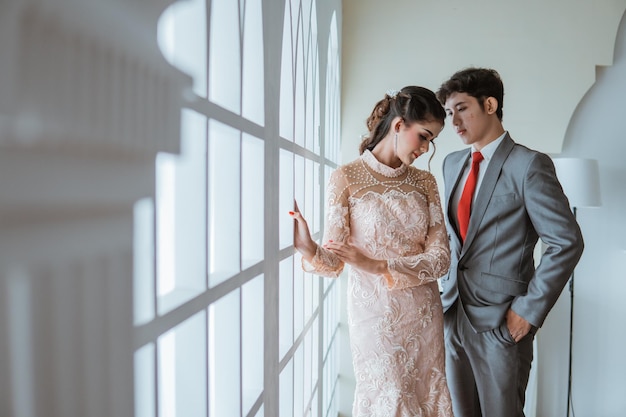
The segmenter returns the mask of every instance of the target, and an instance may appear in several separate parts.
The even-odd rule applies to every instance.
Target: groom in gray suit
[[[533,341],[536,330],[541,326],[566,284],[583,251],[582,235],[555,173],[554,165],[548,156],[515,143],[502,124],[503,84],[496,70],[481,68],[468,68],[456,73],[440,87],[437,95],[451,120],[451,124],[464,143],[472,148],[450,153],[443,163],[446,213],[452,258],[449,274],[442,278],[446,353],[446,369],[455,417],[522,417],[526,391],[533,354]],[[533,254],[539,238],[546,248],[536,269]]]

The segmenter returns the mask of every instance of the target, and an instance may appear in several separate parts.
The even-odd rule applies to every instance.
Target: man
[[[452,397],[454,417],[523,417],[525,393],[532,361],[534,336],[561,293],[583,251],[582,235],[557,178],[552,160],[546,155],[515,143],[502,124],[503,85],[498,73],[493,69],[469,68],[456,73],[442,85],[437,94],[447,113],[456,132],[470,149],[454,152],[446,156],[443,167],[447,224],[452,255],[450,273],[442,278],[446,353],[446,372]],[[539,238],[547,247],[536,270],[533,256]]]

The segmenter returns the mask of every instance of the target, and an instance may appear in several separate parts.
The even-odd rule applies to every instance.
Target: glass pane
[[[240,37],[239,2],[231,0],[211,0],[211,14],[209,60],[210,69],[209,74],[209,99],[214,102],[235,113],[240,114],[241,79],[240,44]]]
[[[299,337],[304,327],[304,296],[305,274],[301,267],[302,257],[297,251],[294,255],[293,284],[294,287],[293,292],[294,306],[293,310],[294,330],[294,339]]]
[[[325,316],[323,354],[326,355],[329,349],[339,323],[339,309],[340,303],[338,287],[339,287],[337,280],[329,291],[324,300],[324,308]]]
[[[333,285],[328,292],[323,302],[325,315],[325,321],[323,335],[324,339],[323,346],[323,366],[322,375],[324,383],[323,406],[325,410],[330,411],[335,410],[332,405],[337,403],[333,398],[338,373],[337,358],[339,343],[336,334],[339,322],[339,313],[340,297],[338,281],[332,280]],[[336,415],[329,412],[325,415]]]
[[[338,367],[339,347],[339,343],[334,343],[333,347],[326,357],[323,369],[324,381],[324,398],[323,403],[327,410],[332,411],[338,407],[336,399],[337,397],[337,383],[339,370]],[[337,415],[336,411],[332,412],[327,412],[326,416],[333,416]]]
[[[293,35],[291,32],[291,4],[288,0],[285,5],[285,12],[283,24],[282,54],[281,61],[280,98],[279,112],[280,122],[279,132],[280,136],[293,141],[294,96],[293,87],[293,72],[294,48],[292,42]]]
[[[319,348],[319,336],[320,331],[319,328],[318,319],[316,318],[313,324],[311,335],[311,342],[309,351],[311,367],[311,371],[310,376],[311,376],[310,383],[311,381],[310,389],[315,390],[319,375],[318,372],[318,366],[319,360],[318,356]]]
[[[206,117],[190,110],[184,110],[181,115],[181,153],[179,157],[161,153],[157,159],[157,177],[158,283],[158,304],[159,314],[163,314],[205,290],[206,274],[204,257],[206,241],[205,213],[206,189]]]
[[[293,285],[294,279],[293,274],[294,266],[294,257],[290,257],[280,262],[279,271],[279,357],[281,360],[291,347],[294,339],[293,328]],[[295,268],[300,268],[300,265],[296,265]]]
[[[204,311],[196,314],[171,330],[160,336],[158,340],[159,372],[158,378],[159,398],[159,415],[163,417],[205,417],[207,400],[206,395],[207,376],[206,371],[206,316]]]
[[[301,343],[296,351],[292,360],[293,362],[293,401],[294,403],[293,416],[299,416],[303,415],[304,407],[304,369],[303,346]]]
[[[340,86],[339,53],[336,14],[333,13],[330,28],[330,33],[328,43],[328,49],[326,77],[326,97],[325,140],[324,145],[326,157],[334,162],[338,163],[340,159],[340,113],[339,109],[340,103]]]
[[[206,13],[205,0],[187,0],[187,1],[174,3],[161,16],[158,27],[158,44],[165,58],[173,65],[193,77],[193,85],[194,93],[206,98],[207,61],[206,56]]]
[[[294,155],[294,165],[293,169],[294,175],[294,192],[295,198],[298,203],[300,209],[306,219],[310,222],[312,217],[311,206],[305,186],[305,159],[299,155]]]
[[[305,147],[305,118],[306,114],[305,103],[305,92],[304,55],[301,53],[295,56],[295,83],[294,106],[294,141],[299,145]],[[300,36],[297,40],[297,48],[303,48],[304,46],[301,33]]]
[[[313,275],[309,273],[305,273],[303,279],[303,290],[304,292],[302,301],[304,313],[304,322],[306,323],[311,318],[313,311],[313,285],[316,280]]]
[[[314,417],[318,416],[318,403],[317,396],[318,398],[317,389],[314,393],[308,412],[309,413],[305,416],[308,417]]]
[[[288,214],[288,212],[293,210],[294,206],[294,171],[293,173],[294,154],[281,148],[280,152],[279,169],[279,225],[279,236],[280,250],[293,245],[293,228],[294,222]],[[298,200],[299,204],[304,202]]]
[[[305,201],[304,213],[306,213],[307,218],[311,224],[310,229],[313,234],[319,230],[319,220],[315,220],[320,216],[318,215],[319,209],[315,205],[314,191],[315,189],[313,168],[314,170],[314,164],[310,159],[296,160],[296,195]],[[303,195],[301,198],[298,192],[300,189]],[[315,226],[317,223],[317,231]]]
[[[311,195],[313,209],[314,215],[312,218],[312,233],[317,233],[321,231],[321,217],[323,213],[320,211],[320,207],[321,199],[322,188],[321,184],[320,171],[320,164],[312,161],[312,166],[311,170],[312,172]]]
[[[250,266],[262,260],[264,255],[264,198],[265,194],[264,183],[264,141],[247,134],[243,134],[242,151],[242,171],[241,175],[242,181],[242,215],[241,219],[242,227],[241,249],[242,253],[242,269]]]
[[[155,297],[155,291],[154,284],[155,280],[154,261],[154,207],[153,200],[149,198],[145,198],[136,202],[134,207],[133,256],[133,293],[134,325],[136,326],[147,323],[154,318],[155,307],[154,303]]]
[[[216,285],[240,271],[240,164],[241,152],[240,131],[211,119],[209,126],[209,258],[210,286]]]
[[[304,99],[305,111],[304,120],[305,118],[305,130],[304,134],[305,142],[305,147],[310,150],[314,151],[314,136],[316,132],[314,107],[315,93],[315,77],[318,75],[312,71],[314,57],[310,54],[306,59],[306,69],[305,67],[306,75],[306,82]],[[312,42],[308,43],[307,48],[309,51],[312,46]]]
[[[260,275],[242,286],[242,378],[242,411],[245,416],[263,391],[264,369],[263,363],[264,357],[264,276]]]
[[[154,366],[155,348],[154,344],[150,343],[135,351],[134,358],[134,378],[135,412],[135,417],[152,417],[156,415],[155,374]]]
[[[316,324],[318,320],[315,320],[313,325],[307,333],[304,339],[303,344],[303,377],[302,381],[303,385],[303,391],[305,400],[305,404],[307,404],[311,396],[312,391],[312,387],[311,383],[312,379],[312,374],[314,371],[312,367],[312,340],[313,334],[317,333],[318,331]]]
[[[312,310],[314,311],[318,308],[320,299],[319,301],[320,294],[319,296],[320,288],[320,280],[324,279],[316,275],[312,275],[310,280],[311,282],[312,288],[311,286],[312,292]]]
[[[312,35],[311,30],[312,29],[310,25],[311,23],[311,16],[312,8],[314,4],[312,0],[301,0],[300,3],[302,18],[302,23],[301,21],[302,27],[301,32],[305,34],[305,40],[308,41],[309,36]]]
[[[280,374],[279,379],[279,409],[280,417],[295,417],[293,406],[294,404],[294,385],[293,364],[293,360],[290,360]]]
[[[156,226],[157,228],[157,296],[163,296],[175,290],[175,269],[176,263],[175,252],[175,212],[176,206],[175,201],[175,179],[176,157],[170,154],[158,153],[156,160],[156,194],[157,216]]]
[[[176,339],[174,330],[161,335],[158,342],[159,354],[158,373],[159,371],[158,382],[158,388],[159,394],[158,398],[159,404],[159,415],[166,417],[176,417],[176,365],[175,361],[176,351]]]
[[[181,156],[178,160],[176,174],[176,222],[177,226],[176,235],[176,273],[177,287],[190,292],[192,296],[198,294],[205,289],[206,274],[205,263],[203,257],[206,252],[206,169],[207,137],[207,121],[206,117],[190,110],[184,110],[182,114],[182,125]]]
[[[245,10],[243,56],[243,74],[242,115],[260,125],[264,125],[264,64],[263,55],[264,49],[263,45],[262,4],[261,0],[245,0]]]
[[[241,396],[241,376],[240,357],[241,335],[240,329],[241,317],[240,290],[235,290],[222,298],[209,307],[209,392],[210,416],[240,416]]]
[[[307,139],[307,147],[317,154],[320,154],[319,131],[320,120],[319,83],[319,66],[317,20],[315,3],[313,0],[310,5],[310,32],[308,39],[309,44],[308,48],[307,65],[307,129],[309,133]]]
[[[313,91],[315,95],[313,101],[313,109],[314,115],[312,123],[312,150],[317,154],[321,154],[320,133],[320,91],[319,84],[316,83],[313,88]],[[316,66],[315,71],[316,76],[315,77],[316,81],[319,77],[319,62],[317,58],[314,60]]]
[[[305,307],[305,322],[309,320],[312,316],[316,309],[319,301],[318,299],[319,295],[319,282],[320,278],[316,275],[310,274],[305,274],[304,280],[305,284],[305,297],[304,301]]]

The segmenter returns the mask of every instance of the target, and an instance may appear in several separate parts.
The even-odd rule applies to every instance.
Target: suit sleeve
[[[434,177],[430,183],[428,198],[429,216],[429,226],[426,238],[424,252],[417,255],[390,259],[387,261],[390,274],[386,276],[389,289],[399,289],[418,286],[436,281],[440,277],[447,273],[450,265],[450,253],[448,237],[442,210],[440,197]]]
[[[530,163],[525,176],[523,189],[525,206],[529,217],[539,237],[546,248],[539,265],[529,283],[527,292],[514,299],[511,308],[534,326],[541,327],[547,315],[557,300],[573,271],[582,254],[584,246],[581,230],[571,210],[567,199],[557,178],[552,160],[547,155],[538,153]]]

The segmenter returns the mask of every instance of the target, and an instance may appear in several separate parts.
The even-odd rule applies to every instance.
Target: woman
[[[289,213],[296,221],[294,236],[295,247],[302,254],[304,270],[323,276],[338,277],[347,263],[350,267],[348,293],[348,317],[352,355],[356,381],[353,417],[399,417],[452,416],[449,392],[446,384],[443,343],[443,317],[437,279],[448,271],[450,260],[448,240],[436,182],[432,174],[411,166],[415,159],[428,151],[429,145],[444,127],[445,112],[431,90],[410,85],[399,92],[390,92],[376,105],[367,121],[369,133],[361,143],[359,159],[340,167],[331,175],[324,246],[319,246],[312,240],[307,223],[298,210]]]

